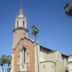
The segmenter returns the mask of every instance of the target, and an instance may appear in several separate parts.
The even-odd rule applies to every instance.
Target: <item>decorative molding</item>
[[[20,27],[13,29],[13,33],[14,32],[17,30],[26,30],[24,31],[29,32],[29,30],[25,28],[21,27]]]

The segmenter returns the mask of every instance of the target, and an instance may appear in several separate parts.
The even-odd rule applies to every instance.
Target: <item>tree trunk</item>
[[[10,64],[8,64],[7,72],[10,72],[11,68]]]
[[[4,72],[4,69],[2,65],[2,72]]]

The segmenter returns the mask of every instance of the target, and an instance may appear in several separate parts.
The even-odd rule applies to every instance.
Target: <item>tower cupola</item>
[[[16,18],[15,24],[15,28],[20,28],[18,27],[25,28],[26,30],[27,26],[27,21],[22,9],[20,9],[18,16]]]

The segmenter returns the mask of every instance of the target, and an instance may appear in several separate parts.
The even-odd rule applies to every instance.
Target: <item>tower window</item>
[[[18,20],[17,22],[17,28],[18,26]]]
[[[23,56],[22,54],[23,58],[23,63],[27,62],[26,61],[26,49],[27,48],[23,47]]]
[[[24,26],[24,20],[23,22],[23,28]]]

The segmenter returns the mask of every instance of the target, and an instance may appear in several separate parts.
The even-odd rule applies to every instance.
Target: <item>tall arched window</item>
[[[23,47],[22,55],[23,61],[24,64],[26,61],[26,49],[27,48]]]
[[[24,26],[24,20],[23,22],[23,28]]]
[[[18,20],[17,22],[17,28],[18,26]]]

